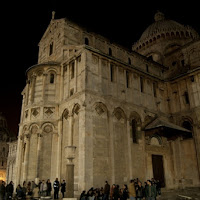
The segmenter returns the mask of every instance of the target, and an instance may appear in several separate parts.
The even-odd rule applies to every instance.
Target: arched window
[[[85,45],[89,45],[89,42],[88,38],[85,38]]]
[[[50,75],[50,83],[53,84],[54,82],[54,74],[52,72]]]
[[[134,118],[131,122],[131,132],[132,130],[131,134],[132,132],[132,137],[133,143],[137,143],[137,137],[136,133],[137,129],[137,123],[135,119]]]

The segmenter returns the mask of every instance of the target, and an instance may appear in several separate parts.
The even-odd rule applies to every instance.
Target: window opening
[[[129,88],[129,73],[130,72],[126,71],[126,87]]]
[[[143,92],[144,92],[144,88],[143,77],[140,77],[140,91]]]
[[[186,92],[184,93],[185,101],[186,104],[190,104],[188,92]]]
[[[153,83],[153,91],[154,97],[157,97],[156,87],[156,83]]]
[[[53,54],[53,41],[50,45],[49,52],[49,56]]]
[[[85,38],[85,45],[89,45],[89,39],[87,38]]]
[[[112,56],[112,50],[113,49],[109,48],[109,55]]]
[[[54,74],[50,74],[50,83],[53,84],[54,82]]]
[[[74,69],[74,62],[72,62],[71,65],[71,79],[75,78],[74,77],[74,72],[75,74]]]

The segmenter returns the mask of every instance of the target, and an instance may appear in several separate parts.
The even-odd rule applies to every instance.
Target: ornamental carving
[[[80,105],[79,104],[75,104],[72,111],[73,114],[76,113],[74,114],[78,115],[80,109]]]
[[[46,125],[43,130],[45,133],[49,133],[53,131],[53,129],[51,125]]]
[[[44,114],[47,116],[45,117],[50,117],[55,111],[55,107],[44,107]]]
[[[99,102],[95,105],[95,109],[98,115],[102,115],[103,113],[107,112],[107,108],[106,107],[103,103]]]
[[[34,118],[38,117],[40,110],[40,108],[38,107],[36,108],[32,108],[31,110],[32,116],[36,117]]]
[[[63,117],[67,120],[69,115],[69,111],[66,109],[63,113]]]

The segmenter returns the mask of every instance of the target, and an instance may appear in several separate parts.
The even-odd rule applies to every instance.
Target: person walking
[[[61,184],[61,190],[62,196],[64,199],[64,194],[66,191],[66,183],[64,179],[63,182]]]
[[[59,188],[59,184],[60,184],[58,180],[58,178],[56,178],[53,184],[54,192],[54,199],[58,199]]]
[[[110,184],[109,186],[108,181],[105,181],[104,192],[103,200],[108,200],[109,199],[110,189]]]
[[[147,200],[155,200],[156,198],[156,192],[157,194],[156,189],[154,185],[153,186],[150,180],[147,180],[147,185],[145,189],[145,196]]]
[[[134,180],[130,180],[130,183],[128,187],[129,195],[130,200],[136,200],[136,192],[135,187]]]

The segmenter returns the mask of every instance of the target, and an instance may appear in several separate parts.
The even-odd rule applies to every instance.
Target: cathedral
[[[26,84],[22,93],[23,99],[17,146],[14,183],[16,185],[25,181],[51,180],[52,183],[57,177],[59,180],[66,179],[66,170],[68,162],[74,162],[74,192],[79,195],[82,190],[87,190],[92,187],[102,187],[106,180],[111,184],[117,184],[121,186],[128,183],[130,179],[138,178],[143,182],[154,177],[156,180],[160,180],[163,188],[170,189],[200,186],[200,36],[192,27],[183,25],[171,19],[166,19],[163,13],[157,12],[154,17],[155,21],[145,29],[140,38],[132,46],[132,50],[123,47],[94,32],[89,32],[84,28],[65,18],[55,19],[55,12],[53,12],[51,21],[39,43],[38,63],[26,70]]]

